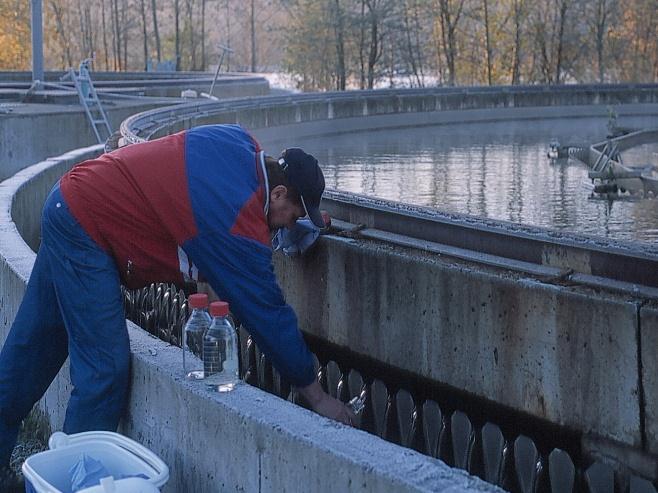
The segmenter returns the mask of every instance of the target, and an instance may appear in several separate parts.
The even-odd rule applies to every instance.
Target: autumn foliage
[[[95,70],[138,71],[167,61],[178,70],[210,70],[219,58],[218,42],[234,49],[221,68],[233,70],[287,72],[303,90],[334,90],[393,86],[539,84],[602,82],[658,82],[658,0],[43,0],[45,69],[65,69],[93,55]],[[26,0],[0,0],[0,70],[24,70],[30,68],[30,2]]]

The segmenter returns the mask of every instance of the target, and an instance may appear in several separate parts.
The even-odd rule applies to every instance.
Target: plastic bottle
[[[210,389],[220,392],[227,392],[232,390],[239,381],[238,339],[236,331],[229,315],[229,304],[222,301],[211,302],[210,309],[212,322],[204,337],[203,350],[205,381]]]
[[[354,414],[358,416],[363,410],[365,406],[365,399],[366,397],[365,392],[359,395],[352,398],[346,405],[351,409]]]
[[[183,368],[185,377],[191,380],[200,380],[204,378],[204,370],[202,358],[203,346],[203,338],[205,333],[208,329],[211,319],[206,309],[208,305],[208,295],[200,293],[191,295],[188,298],[189,305],[192,311],[183,329],[183,338],[182,342],[183,350]]]

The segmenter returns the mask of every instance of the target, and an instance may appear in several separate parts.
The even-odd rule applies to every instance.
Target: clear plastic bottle
[[[366,397],[365,392],[359,395],[352,398],[346,405],[351,409],[354,414],[358,416],[363,410],[365,406],[365,399]]]
[[[210,313],[212,317],[212,322],[204,337],[203,350],[205,381],[208,387],[219,392],[227,392],[232,390],[239,381],[238,339],[236,331],[229,315],[229,304],[220,300],[210,304]]]
[[[208,298],[207,294],[200,293],[191,295],[188,298],[189,305],[192,311],[183,329],[182,341],[183,351],[183,368],[185,377],[191,380],[200,380],[204,378],[204,370],[202,358],[203,354],[203,337],[209,326],[211,321],[210,316],[207,311],[208,303]]]

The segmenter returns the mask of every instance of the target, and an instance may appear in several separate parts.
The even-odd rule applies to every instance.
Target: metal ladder
[[[79,66],[79,70],[77,74],[72,67],[62,79],[63,80],[70,79],[74,84],[79,97],[80,102],[84,108],[89,121],[96,136],[98,143],[103,143],[113,134],[105,112],[98,97],[89,73],[89,64],[93,59],[89,58],[82,61]],[[102,133],[106,134],[103,138]]]

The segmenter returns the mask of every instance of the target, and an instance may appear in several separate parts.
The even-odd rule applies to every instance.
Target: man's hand
[[[309,403],[314,411],[324,416],[346,424],[351,425],[356,421],[356,417],[352,411],[343,403],[339,400],[332,397],[323,391],[318,381],[316,381],[306,387],[302,387],[298,388],[299,392]]]
[[[322,218],[325,224],[324,229],[326,229],[330,227],[331,225],[331,217],[327,211],[325,210],[321,210],[321,212]]]

